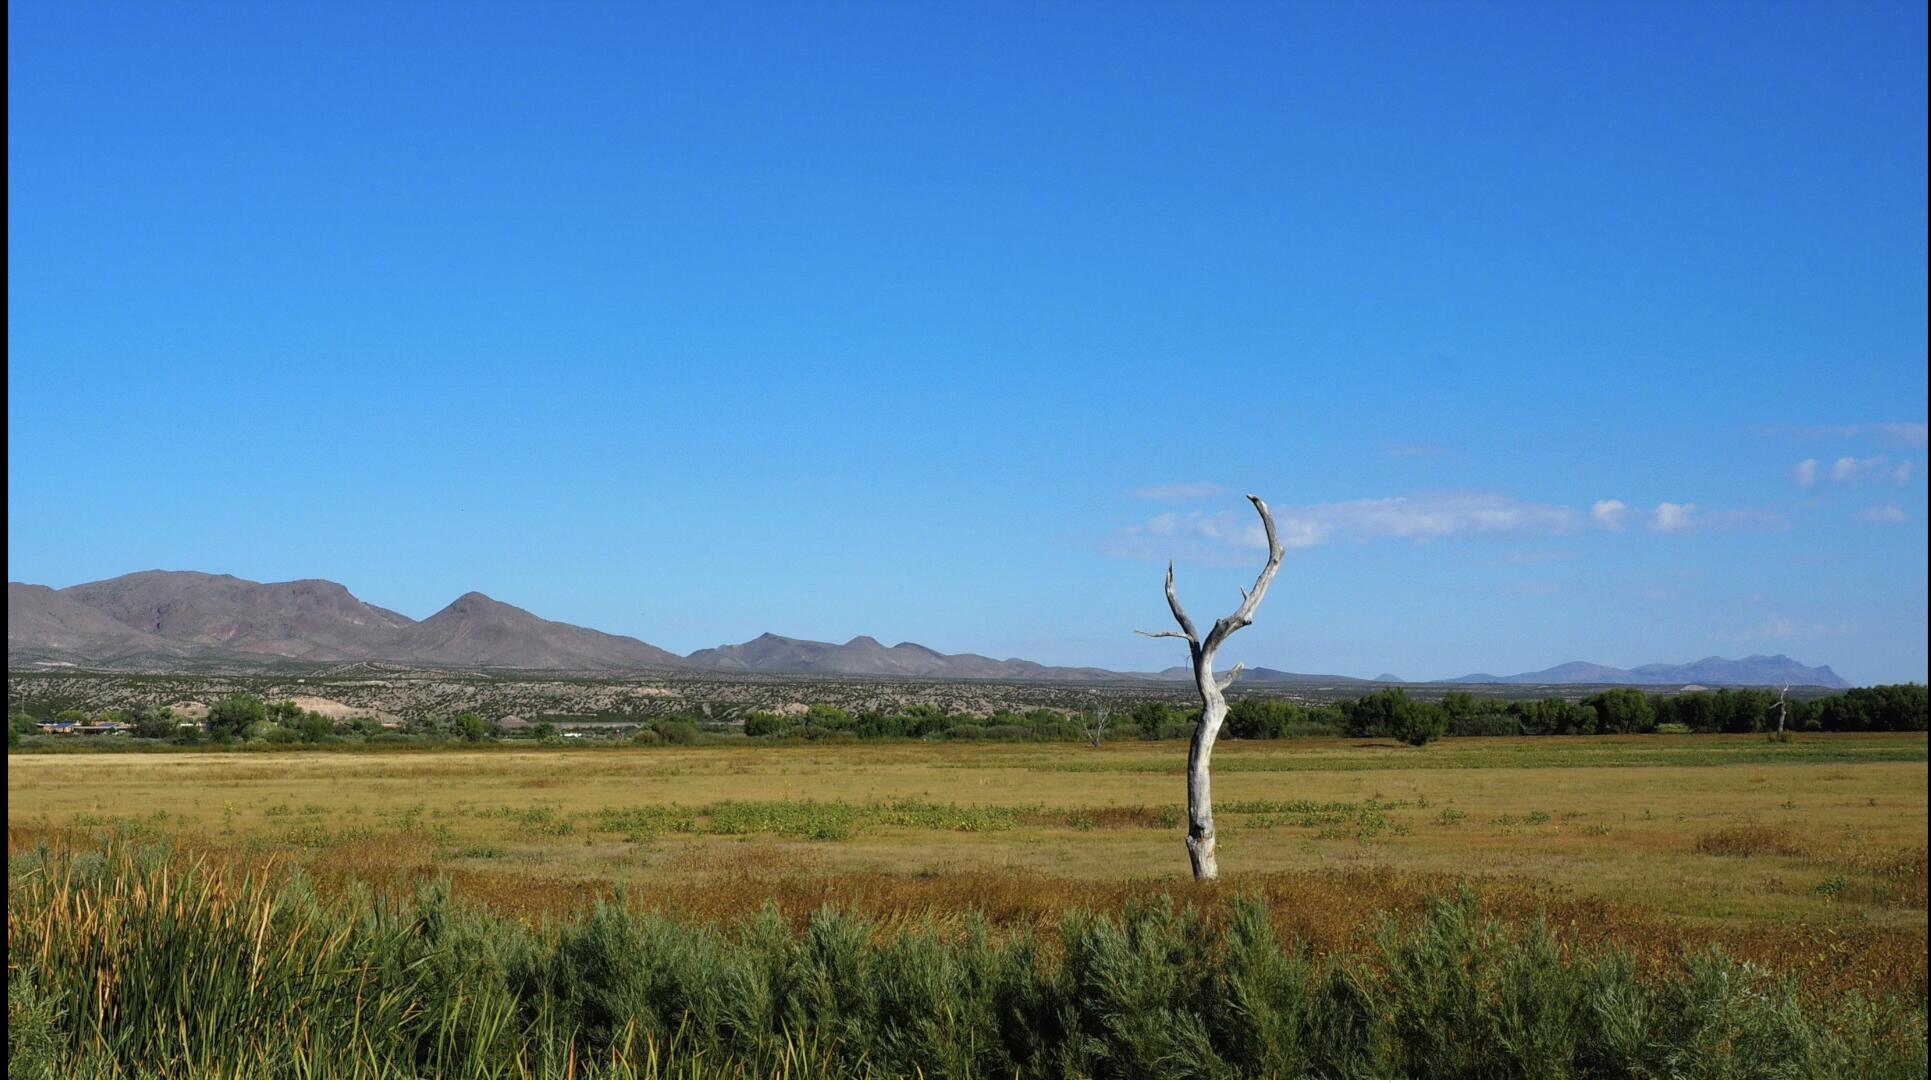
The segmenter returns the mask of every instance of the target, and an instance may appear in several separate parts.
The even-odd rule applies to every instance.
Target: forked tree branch
[[[1199,639],[1195,626],[1184,610],[1177,596],[1173,563],[1170,561],[1165,582],[1165,593],[1172,613],[1184,633],[1184,637],[1199,648]]]
[[[1238,678],[1244,666],[1238,663],[1225,679],[1217,680],[1213,673],[1214,654],[1230,634],[1252,623],[1254,614],[1285,557],[1273,519],[1264,501],[1250,493],[1249,498],[1262,520],[1270,554],[1252,589],[1242,591],[1242,604],[1231,614],[1216,622],[1203,642],[1178,599],[1172,562],[1168,567],[1165,585],[1166,600],[1181,631],[1142,631],[1137,634],[1158,638],[1182,638],[1189,642],[1195,685],[1204,706],[1190,745],[1188,767],[1188,851],[1196,879],[1209,880],[1218,877],[1211,797],[1210,760],[1212,747],[1228,710],[1223,694]]]
[[[1251,624],[1253,614],[1262,600],[1278,569],[1284,556],[1284,549],[1279,540],[1274,521],[1265,503],[1257,496],[1249,494],[1248,498],[1254,505],[1262,520],[1269,550],[1269,556],[1251,591],[1244,591],[1242,604],[1232,614],[1217,621],[1201,648],[1201,653],[1209,656],[1232,633]],[[1170,564],[1169,583],[1169,598],[1173,598]]]

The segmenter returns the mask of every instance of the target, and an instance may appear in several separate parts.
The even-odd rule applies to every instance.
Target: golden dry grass
[[[829,901],[888,918],[954,914],[969,904],[1001,923],[1050,923],[1071,906],[1117,907],[1136,894],[1173,891],[1215,906],[1232,890],[1265,892],[1284,931],[1331,948],[1358,943],[1375,911],[1411,912],[1429,894],[1473,878],[1509,913],[1546,912],[1584,937],[1614,938],[1653,963],[1686,946],[1720,942],[1743,957],[1803,973],[1820,988],[1925,987],[1926,764],[1924,735],[1866,735],[1769,746],[1759,738],[1475,739],[1415,750],[1374,742],[1226,743],[1215,754],[1224,885],[1202,891],[1187,883],[1178,814],[1184,795],[1181,745],[854,745],[351,753],[9,756],[9,847],[136,824],[137,830],[249,862],[273,858],[308,867],[325,881],[404,890],[426,875],[449,874],[459,893],[519,913],[568,908],[621,884],[642,904],[722,919],[770,902],[796,916]],[[819,839],[774,832],[714,834],[702,812],[716,803],[749,799],[809,813],[815,801],[875,808],[902,801],[1012,810],[997,829],[965,830],[893,822]],[[692,827],[645,834],[606,829],[602,812],[671,807],[692,812]]]

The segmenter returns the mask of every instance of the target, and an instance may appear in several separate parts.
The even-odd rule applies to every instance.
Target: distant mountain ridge
[[[842,644],[796,639],[766,633],[748,642],[694,651],[683,661],[702,668],[745,672],[914,677],[952,679],[1114,680],[1123,675],[1095,668],[1053,667],[1017,658],[998,660],[975,654],[948,655],[909,641],[888,648],[870,636],[858,636]]]
[[[1238,679],[1239,684],[1283,683],[1333,685],[1359,685],[1374,686],[1387,682],[1379,679],[1373,681],[1341,675],[1296,673],[1263,667],[1244,667]],[[1193,680],[1193,670],[1189,665],[1172,666],[1156,673],[1143,675],[1163,680]],[[1223,678],[1232,666],[1215,667],[1217,674]]]
[[[1533,672],[1504,676],[1481,673],[1446,679],[1438,683],[1563,685],[1570,684],[1779,686],[1784,685],[1847,688],[1852,686],[1827,666],[1810,667],[1781,654],[1773,656],[1753,655],[1735,660],[1712,656],[1686,664],[1653,663],[1627,669],[1576,661]]]
[[[664,670],[957,680],[1190,681],[1186,665],[1150,673],[1125,673],[1090,667],[1049,666],[1023,659],[940,652],[909,641],[889,647],[867,635],[840,644],[765,634],[749,641],[699,650],[683,657],[635,638],[557,622],[472,591],[422,622],[362,601],[340,584],[318,578],[268,584],[198,572],[147,571],[61,589],[22,583],[8,584],[8,667],[81,667],[153,672],[183,666],[265,669],[301,663],[371,663],[607,674]],[[1714,657],[1682,665],[1653,664],[1626,670],[1580,662],[1505,677],[1477,674],[1435,683],[1492,684],[1781,685],[1850,686],[1827,666],[1809,668],[1785,656],[1754,656],[1735,661]],[[1255,666],[1242,672],[1242,684],[1353,685],[1370,687],[1402,682],[1388,673],[1371,681],[1339,675],[1301,674]]]
[[[261,668],[281,662],[340,662],[373,661],[514,669],[603,671],[683,666],[681,657],[636,639],[547,620],[477,593],[466,594],[423,622],[358,600],[342,585],[320,579],[263,584],[231,576],[189,572],[148,571],[59,590],[9,582],[8,601],[8,665],[15,662],[131,669],[155,668],[176,661]]]

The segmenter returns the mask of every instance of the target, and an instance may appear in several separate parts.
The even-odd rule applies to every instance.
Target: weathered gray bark
[[[1270,556],[1251,591],[1244,592],[1243,602],[1232,614],[1217,621],[1203,641],[1178,599],[1172,563],[1167,570],[1165,592],[1172,613],[1181,631],[1139,632],[1146,636],[1182,638],[1188,641],[1196,688],[1204,707],[1190,743],[1188,766],[1188,834],[1186,842],[1193,873],[1197,881],[1217,878],[1210,772],[1211,751],[1228,709],[1223,693],[1237,678],[1242,667],[1238,663],[1224,680],[1216,680],[1213,673],[1214,655],[1230,634],[1251,624],[1253,616],[1285,556],[1271,515],[1264,501],[1250,493],[1249,497],[1263,521]]]
[[[1786,699],[1789,685],[1785,685],[1781,691],[1777,702],[1778,716],[1777,732],[1781,735],[1784,731],[1787,708]]]

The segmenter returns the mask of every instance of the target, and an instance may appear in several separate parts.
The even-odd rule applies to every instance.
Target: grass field
[[[649,888],[711,880],[873,874],[911,878],[1001,872],[1095,881],[1173,879],[1183,875],[1181,746],[1124,741],[1106,746],[895,744],[457,752],[10,756],[8,823],[15,833],[139,823],[142,830],[252,855],[278,853],[300,863],[453,870],[507,883],[625,883]],[[1922,735],[1819,736],[1779,745],[1758,737],[1668,736],[1456,740],[1424,749],[1361,741],[1222,743],[1215,759],[1223,867],[1232,874],[1371,869],[1426,876],[1513,877],[1690,923],[1752,920],[1925,931],[1926,743]]]
[[[97,888],[56,888],[42,910],[10,910],[10,929],[55,948],[52,915],[98,891],[130,922],[129,877],[214,876],[211,903],[303,869],[324,899],[371,898],[407,917],[425,883],[447,880],[455,902],[515,923],[541,915],[581,922],[615,890],[631,912],[659,911],[680,922],[730,924],[773,907],[808,948],[824,905],[861,919],[873,938],[935,928],[961,936],[983,919],[996,936],[1057,936],[1082,914],[1145,915],[1148,904],[1196,906],[1218,938],[1243,899],[1259,903],[1281,942],[1375,973],[1394,965],[1384,922],[1439,923],[1438,901],[1472,889],[1484,915],[1525,928],[1544,917],[1563,952],[1623,952],[1654,997],[1704,980],[1684,961],[1715,948],[1826,1005],[1855,995],[1898,999],[1921,1019],[1926,999],[1926,741],[1923,735],[1853,735],[1771,743],[1759,737],[1671,736],[1454,740],[1419,750],[1375,741],[1226,742],[1215,753],[1223,882],[1203,887],[1187,881],[1182,835],[1184,745],[1127,741],[1099,749],[1065,744],[767,744],[738,741],[698,747],[10,755],[8,776],[10,876],[35,899],[44,875],[86,885],[102,866],[89,847],[146,854]],[[261,899],[262,914],[303,914],[306,903]],[[563,952],[576,926],[544,926],[565,940],[516,952]],[[764,1071],[806,1070],[809,1065],[753,1060]],[[133,1058],[119,1063],[186,1067],[188,1061]],[[179,866],[173,875],[152,872],[154,853]],[[215,1042],[199,1065],[238,1053]],[[603,1056],[645,1056],[605,1040]],[[645,1071],[627,1058],[604,1070]]]
[[[393,853],[397,862],[524,878],[656,884],[729,875],[1022,872],[1085,879],[1170,878],[1183,874],[1181,747],[1124,742],[1107,746],[895,744],[457,752],[10,756],[7,778],[10,829],[97,828],[123,821],[217,846],[325,862],[332,855]],[[1464,739],[1420,750],[1378,742],[1223,743],[1216,755],[1218,818],[1228,872],[1268,872],[1373,867],[1426,874],[1520,877],[1687,920],[1842,921],[1923,932],[1927,745],[1922,735],[1814,737],[1783,746],[1752,737]]]

